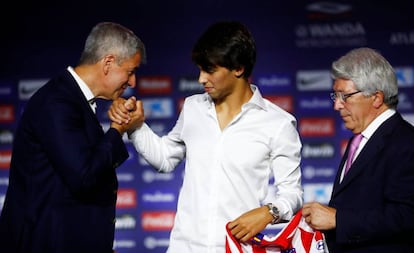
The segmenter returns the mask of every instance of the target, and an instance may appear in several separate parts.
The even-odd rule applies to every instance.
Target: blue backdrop
[[[184,96],[202,92],[202,87],[197,82],[198,69],[191,63],[190,56],[192,46],[199,35],[213,22],[221,20],[238,20],[244,22],[251,30],[256,39],[258,53],[257,64],[252,76],[252,83],[258,85],[266,97],[296,116],[303,144],[302,157],[303,186],[305,193],[305,201],[315,200],[325,202],[329,200],[332,181],[347,140],[350,135],[335,112],[329,96],[333,85],[329,75],[330,63],[352,48],[366,46],[378,49],[396,69],[400,88],[400,98],[399,110],[407,120],[414,124],[414,18],[405,0],[383,1],[268,1],[264,0],[248,1],[200,1],[123,0],[115,2],[99,1],[73,1],[69,3],[23,2],[18,1],[2,9],[9,14],[1,17],[2,38],[0,44],[2,51],[2,60],[0,64],[0,209],[3,203],[8,183],[8,175],[14,130],[27,100],[48,79],[69,65],[75,65],[80,55],[84,41],[92,26],[101,21],[116,21],[134,30],[147,46],[148,62],[138,70],[138,84],[136,88],[127,90],[126,96],[134,95],[143,100],[148,122],[157,133],[164,134],[174,125]],[[171,174],[157,174],[138,154],[125,137],[131,157],[117,170],[120,186],[118,198],[115,247],[118,253],[164,252],[169,242],[169,232],[172,226],[183,173],[183,163]],[[106,113],[109,103],[98,101],[98,116],[105,128],[109,125]],[[277,233],[281,226],[268,227],[267,233]]]

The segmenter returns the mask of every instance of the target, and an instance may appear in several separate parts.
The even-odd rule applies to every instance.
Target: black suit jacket
[[[39,89],[31,98],[26,106],[19,123],[14,139],[10,171],[9,184],[0,220],[0,252],[5,253],[87,253],[107,253],[112,252],[115,224],[115,208],[118,185],[115,168],[128,158],[128,154],[121,135],[114,129],[110,129],[105,133],[77,84],[69,72],[65,71]]]
[[[379,127],[368,141],[352,165],[348,173],[340,183],[340,175],[348,153],[348,147],[341,162],[333,187],[333,191],[329,205],[336,208],[336,230],[326,232],[328,246],[333,253],[355,252],[387,252],[400,253],[413,252],[414,246],[414,127],[404,120],[399,113],[396,113]]]

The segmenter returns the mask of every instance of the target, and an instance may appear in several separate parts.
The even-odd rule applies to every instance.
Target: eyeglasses
[[[356,91],[354,92],[345,94],[342,92],[334,92],[330,93],[330,97],[332,100],[334,103],[338,98],[340,102],[346,102],[346,99],[358,93],[363,92],[361,91]]]

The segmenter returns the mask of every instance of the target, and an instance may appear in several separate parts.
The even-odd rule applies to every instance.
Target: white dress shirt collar
[[[92,92],[88,86],[77,74],[71,66],[68,66],[67,69],[74,78],[79,86],[86,99],[88,102],[92,100],[94,100],[94,96]],[[90,105],[93,111],[95,112],[96,110],[96,103],[90,103]]]

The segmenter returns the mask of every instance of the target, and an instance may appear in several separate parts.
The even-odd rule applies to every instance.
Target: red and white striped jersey
[[[270,237],[260,233],[253,237],[249,246],[252,250],[249,252],[258,253],[328,253],[328,249],[325,242],[324,234],[320,231],[314,230],[307,224],[302,216],[302,212],[300,209],[286,226],[274,237]],[[242,245],[238,240],[234,238],[227,226],[226,227],[227,232],[226,237],[226,253],[243,253]]]

